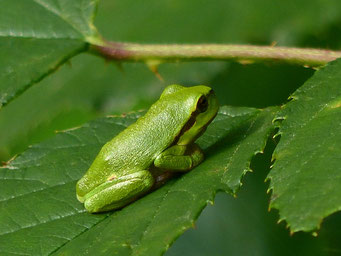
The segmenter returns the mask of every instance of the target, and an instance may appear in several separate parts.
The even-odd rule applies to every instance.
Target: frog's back
[[[133,124],[128,127],[117,136],[105,145],[100,153],[110,166],[114,170],[118,172],[129,172],[129,169],[141,168],[144,169],[148,168],[152,163],[156,156],[158,155],[172,144],[184,125],[188,120],[191,115],[190,109],[184,107],[176,108],[172,101],[159,101],[154,104],[144,116],[140,118]]]

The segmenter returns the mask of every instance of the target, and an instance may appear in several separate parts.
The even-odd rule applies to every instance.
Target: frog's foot
[[[190,145],[175,145],[169,148],[164,151],[155,159],[154,164],[156,167],[172,171],[188,171],[192,169],[203,161],[204,157],[203,152],[197,144],[194,143]]]
[[[128,175],[113,179],[109,180],[106,182],[98,186],[86,195],[83,199],[85,208],[91,213],[107,211],[120,208],[133,201],[133,200],[147,192],[154,184],[154,179],[150,172],[146,170],[140,170]]]

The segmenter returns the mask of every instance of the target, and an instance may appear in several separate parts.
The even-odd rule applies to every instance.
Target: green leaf
[[[312,231],[319,228],[323,218],[341,209],[341,169],[340,164],[341,146],[341,92],[340,88],[341,74],[341,60],[329,64],[324,68],[318,71],[299,89],[292,96],[292,101],[285,105],[282,111],[278,113],[277,120],[283,119],[279,132],[281,139],[273,155],[276,162],[268,177],[271,181],[270,187],[273,191],[271,207],[279,210],[281,220],[286,220],[292,232],[301,231]]]
[[[106,214],[88,214],[75,197],[75,183],[85,172],[103,144],[135,120],[140,114],[131,114],[125,117],[113,117],[101,119],[87,124],[80,128],[60,133],[50,140],[32,147],[6,166],[0,169],[0,254],[18,254],[45,255],[54,252],[58,254],[80,252],[98,255],[116,251],[119,255],[128,255],[139,252],[149,255],[157,255],[166,250],[178,235],[193,224],[198,215],[208,202],[212,201],[217,190],[231,191],[235,192],[240,186],[240,180],[248,169],[250,162],[255,153],[262,151],[269,135],[273,130],[272,120],[277,108],[261,110],[226,106],[221,108],[218,115],[207,131],[198,141],[206,153],[206,160],[194,170],[168,182],[165,186],[157,190],[119,211]]]
[[[96,5],[97,0],[79,0],[75,1],[61,0],[32,0],[20,1],[4,0],[0,0],[0,66],[1,70],[0,75],[0,108],[9,101],[35,83],[54,70],[68,59],[87,48],[87,42],[91,42],[96,41],[96,31],[92,25],[92,21]]]

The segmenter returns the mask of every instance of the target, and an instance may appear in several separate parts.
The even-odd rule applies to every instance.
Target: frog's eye
[[[208,106],[208,102],[206,97],[205,96],[201,96],[199,100],[198,99],[197,108],[200,112],[205,112],[207,110]]]

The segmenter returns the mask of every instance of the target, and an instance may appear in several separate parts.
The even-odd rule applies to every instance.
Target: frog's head
[[[182,95],[186,95],[186,101],[191,109],[191,116],[182,129],[179,135],[178,139],[176,143],[179,145],[186,145],[191,143],[199,137],[205,132],[206,128],[212,121],[215,117],[219,108],[218,101],[214,92],[210,87],[199,85],[200,86],[187,87],[189,88],[184,87],[179,91]]]

